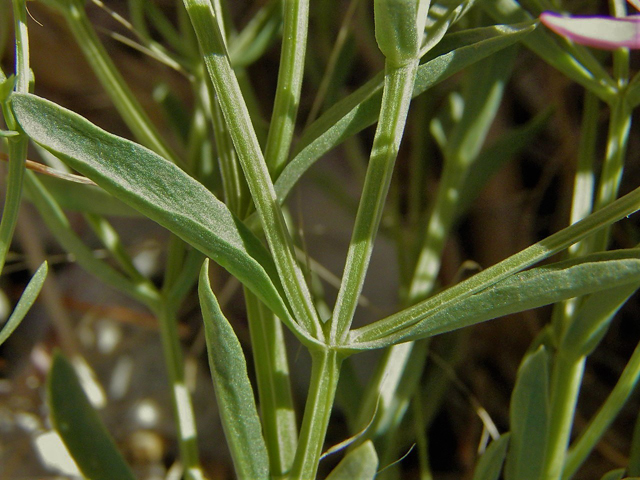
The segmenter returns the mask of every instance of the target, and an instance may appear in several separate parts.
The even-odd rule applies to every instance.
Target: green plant
[[[0,269],[8,253],[22,196],[36,207],[49,231],[78,264],[105,283],[144,305],[158,320],[175,419],[180,460],[186,479],[204,478],[192,405],[178,330],[178,312],[197,280],[211,375],[224,433],[238,478],[316,478],[335,401],[344,409],[349,432],[331,452],[346,451],[327,478],[400,477],[397,460],[412,442],[417,446],[420,478],[431,478],[426,431],[442,402],[450,379],[430,365],[430,338],[495,318],[553,304],[552,318],[533,341],[520,366],[511,398],[509,432],[495,437],[477,463],[473,479],[498,479],[504,468],[504,479],[568,478],[576,473],[633,391],[640,374],[640,348],[635,351],[606,402],[573,444],[570,438],[587,356],[597,348],[616,313],[640,285],[640,249],[610,249],[612,225],[640,209],[640,188],[619,196],[633,110],[640,102],[640,77],[629,78],[629,50],[613,51],[613,77],[595,53],[545,31],[535,19],[547,2],[483,1],[374,0],[372,8],[352,0],[318,88],[307,126],[297,132],[306,57],[313,51],[308,29],[314,7],[320,24],[327,5],[310,5],[308,0],[271,0],[260,6],[242,31],[236,30],[226,1],[190,0],[176,6],[174,24],[149,0],[128,1],[136,47],[184,75],[191,88],[192,109],[176,106],[165,89],[162,103],[179,139],[173,146],[149,118],[96,35],[82,1],[48,0],[42,2],[60,14],[135,141],[112,135],[71,110],[35,95],[30,70],[26,2],[13,0],[16,71],[8,77],[0,71],[0,99],[6,129],[1,132],[10,165],[0,235]],[[492,176],[535,138],[554,114],[546,112],[485,146],[522,43],[586,91],[570,225],[448,288],[438,282],[446,242]],[[304,235],[298,235],[286,200],[304,174],[328,152],[343,144],[363,185],[356,207],[333,186],[332,195],[356,216],[333,309],[320,281],[323,269],[304,252]],[[49,375],[48,394],[53,424],[86,478],[135,478],[82,391],[70,362],[57,353]],[[400,306],[394,314],[353,327],[368,271],[379,231],[395,239],[398,249]],[[139,271],[107,217],[124,214],[150,219],[171,232],[160,287]],[[375,34],[362,27],[371,49],[376,40],[384,69],[349,94],[341,91],[351,52],[347,39],[358,8]],[[255,374],[250,374],[241,344],[210,282],[210,259],[242,284]],[[270,122],[265,122],[255,97],[250,68],[278,38],[282,39],[276,90]],[[283,324],[311,357],[310,383],[300,424],[292,391]],[[88,186],[65,180],[64,189],[26,169],[28,141],[33,141],[45,163],[53,157],[94,183]],[[392,180],[411,105],[418,112],[407,188]],[[0,336],[1,344],[17,326],[37,296],[46,275],[46,263],[35,274]],[[73,229],[62,207],[80,209],[110,258],[98,258]],[[365,389],[347,383],[359,353],[384,349]],[[600,101],[608,104],[610,117],[599,183],[594,183]],[[357,133],[376,124],[369,160],[359,160]],[[435,177],[426,145],[439,148],[442,169],[435,194],[424,193]],[[639,441],[634,437],[627,475],[638,475]],[[453,363],[461,344],[460,336],[454,339],[445,356]],[[558,253],[567,258],[535,266]],[[462,71],[461,89],[452,79]],[[410,417],[415,428],[402,430]]]

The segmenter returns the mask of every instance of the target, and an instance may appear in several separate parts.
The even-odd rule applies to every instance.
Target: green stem
[[[147,306],[151,310],[157,309],[159,305],[159,295],[156,289],[151,287],[148,281],[137,283],[126,277],[106,263],[96,258],[92,249],[86,246],[82,241],[73,231],[68,219],[54,198],[37,178],[33,172],[27,171],[25,175],[25,193],[35,206],[46,225],[65,251],[74,255],[75,260],[81,267],[95,276],[105,283]]]
[[[298,434],[292,395],[286,349],[281,322],[249,291],[244,289],[258,390],[263,431],[268,450],[271,474],[276,478],[282,477],[290,470],[297,445]]]
[[[232,140],[227,129],[219,103],[215,97],[215,93],[212,88],[209,96],[211,100],[211,113],[214,135],[218,154],[218,158],[225,198],[225,202],[233,213],[241,217],[247,209],[250,202],[250,197],[244,177],[234,149]]]
[[[182,164],[175,153],[166,144],[113,63],[94,30],[82,6],[73,3],[63,10],[69,27],[75,38],[77,45],[81,48],[86,59],[104,88],[110,97],[121,116],[136,138],[143,144],[165,158],[177,164]]]
[[[273,178],[277,178],[286,164],[293,135],[299,105],[304,66],[307,38],[309,11],[309,0],[283,0],[284,16],[283,39],[276,94],[272,116],[264,154],[266,163]]]
[[[348,38],[353,17],[359,4],[359,0],[350,0],[347,10],[342,20],[340,28],[328,60],[326,68],[319,85],[311,108],[305,123],[305,129],[316,119],[324,102],[336,69],[338,61]]]
[[[561,474],[572,427],[574,412],[584,369],[585,357],[581,356],[577,357],[559,347],[559,350],[555,357],[550,396],[550,406],[551,416],[545,460],[546,471],[550,478],[557,478]],[[570,223],[573,224],[581,220],[591,213],[593,206],[593,189],[594,179],[593,168],[598,117],[599,101],[595,95],[586,90],[576,176],[575,175]],[[575,319],[575,315],[580,299],[574,298],[555,305],[552,316],[552,327],[556,345],[562,345],[562,340],[568,327]],[[582,241],[571,246],[568,250],[569,257],[575,257],[588,253],[589,243]],[[562,378],[563,374],[569,378]],[[573,369],[574,375],[570,373]]]
[[[9,171],[6,188],[5,199],[0,226],[0,273],[4,267],[7,254],[10,248],[18,217],[19,208],[21,203],[22,191],[27,153],[28,144],[28,140],[24,134],[20,134],[19,136],[8,139],[9,149]]]
[[[323,331],[302,272],[296,260],[293,243],[285,222],[266,163],[264,158],[235,74],[231,67],[218,24],[208,0],[184,0],[203,53],[205,63],[207,67],[248,184],[253,199],[263,224],[263,228],[288,300],[292,308],[295,319],[302,324],[309,333],[317,339],[323,338]]]
[[[304,414],[298,446],[289,478],[293,480],[302,480],[316,478],[318,466],[339,378],[340,368],[343,358],[335,350],[312,351],[312,367],[310,387]]]
[[[342,343],[346,339],[362,289],[382,214],[405,125],[419,60],[414,60],[401,67],[391,67],[387,61],[385,80],[380,114],[363,189],[348,252],[342,281],[331,322],[330,340],[332,344]]]
[[[549,424],[549,433],[546,445],[545,460],[542,478],[549,480],[557,479],[561,477],[572,426],[579,391],[581,383],[586,359],[582,356],[576,357],[570,354],[557,353],[554,362],[551,383],[551,406]]]
[[[568,452],[562,478],[567,480],[573,476],[595,447],[604,433],[616,417],[635,388],[640,378],[640,343],[634,351],[617,383],[603,405],[584,431]]]
[[[17,137],[9,138],[9,171],[5,196],[5,200],[0,225],[0,273],[4,266],[14,233],[21,201],[25,166],[27,156],[28,138],[21,132]],[[30,73],[29,66],[29,47],[26,14],[26,0],[13,0],[14,31],[15,29],[16,80],[15,91],[22,93],[28,93]],[[11,114],[4,108],[6,125],[12,130],[19,128],[16,124]]]
[[[179,338],[175,308],[163,300],[160,306],[155,313],[158,316],[164,357],[170,384],[172,387],[171,391],[174,416],[177,425],[178,441],[180,456],[185,472],[185,479],[190,480],[203,480],[203,476],[200,467],[197,443],[197,435],[195,417],[188,388],[185,381],[184,366]]]
[[[627,105],[625,97],[621,95],[611,108],[611,114],[608,135],[607,148],[600,178],[600,184],[594,207],[596,211],[613,202],[617,197],[624,167],[624,160],[628,143],[628,136],[631,125],[631,111]],[[606,227],[592,238],[591,251],[605,250],[608,244],[610,235],[610,227]]]

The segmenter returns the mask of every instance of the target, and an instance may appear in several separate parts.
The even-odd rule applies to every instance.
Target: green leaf
[[[473,480],[499,480],[503,464],[505,459],[510,438],[511,433],[505,433],[496,440],[492,441],[484,453],[479,459],[476,465],[474,472]]]
[[[625,478],[625,469],[623,468],[619,468],[606,473],[601,477],[601,480],[620,480],[624,478]]]
[[[135,143],[108,133],[78,115],[51,102],[30,94],[20,95],[14,94],[11,99],[15,114],[25,132],[35,141],[99,185],[107,192],[166,228],[217,262],[240,280],[296,332],[301,332],[291,319],[287,308],[272,278],[277,278],[272,260],[267,250],[242,222],[232,215],[228,208],[199,183],[176,166],[149,150]]]
[[[378,457],[372,442],[369,440],[348,453],[327,477],[327,480],[371,480],[375,478],[378,465]]]
[[[443,305],[438,305],[438,296],[445,295],[447,291],[424,302],[371,325],[352,332],[352,342],[348,347],[365,348],[386,346],[404,341],[428,337],[479,323],[487,320],[557,302],[565,299],[637,283],[640,279],[640,249],[630,249],[596,254],[532,269],[513,275],[471,295],[462,294]],[[377,341],[357,343],[359,337],[369,338],[369,332],[385,332],[378,335],[384,339]],[[434,304],[433,309],[418,308],[422,305]],[[409,314],[415,308],[415,316]],[[451,287],[463,290],[462,286]]]
[[[229,55],[231,63],[234,68],[243,68],[250,65],[262,56],[267,49],[273,44],[282,29],[283,18],[282,17],[282,5],[281,0],[271,0],[261,8],[247,24],[244,28],[231,42],[229,48]]]
[[[238,478],[265,479],[269,477],[269,462],[253,392],[248,376],[244,353],[232,327],[224,316],[210,285],[208,270],[208,260],[205,260],[200,273],[199,292],[200,304],[202,309],[209,363],[221,419]]]
[[[19,325],[35,301],[39,293],[46,278],[48,270],[48,265],[46,260],[37,270],[29,282],[25,289],[12,313],[7,321],[0,331],[0,345],[2,345]]]
[[[581,305],[575,317],[564,336],[561,349],[573,352],[577,356],[585,356],[590,354],[597,346],[605,334],[611,321],[616,313],[640,286],[638,283],[610,289],[590,295]]]
[[[578,45],[573,45],[566,41],[562,48],[556,39],[542,28],[539,28],[524,40],[524,44],[538,55],[546,62],[589,90],[605,101],[610,101],[615,99],[617,95],[617,89],[614,81],[602,66],[586,48]],[[516,0],[487,0],[481,3],[482,8],[493,18],[497,21],[506,23],[521,22],[532,18],[530,14],[523,9]]]
[[[91,405],[78,379],[71,363],[58,352],[54,356],[48,383],[49,404],[53,426],[59,434],[84,476],[92,480],[136,480],[134,476],[118,450],[113,440],[96,412]]]
[[[333,106],[305,130],[297,146],[295,156],[275,182],[276,191],[280,200],[284,200],[301,177],[320,157],[351,136],[376,122],[380,109],[384,76],[382,72],[350,95]],[[534,27],[530,21],[524,24],[509,26],[493,26],[466,31],[451,35],[446,45],[451,49],[443,51],[437,47],[428,54],[433,58],[419,67],[414,86],[413,97],[417,96],[466,67],[518,41],[532,31]]]
[[[524,125],[506,132],[495,142],[480,153],[469,167],[464,186],[460,190],[461,195],[459,201],[458,211],[464,212],[471,206],[486,183],[495,173],[531,143],[546,125],[551,113],[551,110],[545,110]]]
[[[549,399],[548,395],[549,383],[549,355],[545,347],[540,347],[536,352],[527,355],[524,359],[518,370],[517,378],[512,395],[510,409],[511,438],[505,468],[505,480],[534,479],[541,478],[548,427],[549,411]]]

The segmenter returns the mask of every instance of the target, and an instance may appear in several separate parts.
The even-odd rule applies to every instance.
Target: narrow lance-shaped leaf
[[[593,294],[584,300],[562,339],[561,350],[570,351],[577,357],[589,355],[595,349],[606,333],[613,317],[635,291],[639,288],[640,284],[633,283],[623,287],[615,288]]]
[[[71,363],[60,354],[55,353],[48,383],[49,404],[53,424],[84,476],[92,480],[135,480],[135,475],[130,470],[98,415],[91,405],[78,379]]]
[[[519,369],[511,400],[510,411],[511,436],[505,471],[505,480],[533,479],[541,478],[547,433],[549,425],[549,354],[543,346],[536,351],[526,356]]]
[[[372,480],[375,478],[378,466],[378,457],[372,442],[369,440],[348,453],[327,477],[327,480]]]
[[[17,119],[26,133],[35,141],[67,163],[71,167],[91,179],[109,193],[169,230],[213,259],[235,276],[251,290],[300,336],[305,336],[293,321],[273,279],[277,279],[272,259],[264,246],[211,192],[176,166],[149,150],[135,143],[108,133],[78,115],[51,102],[33,95],[12,95],[12,104]]]
[[[210,369],[221,419],[238,478],[265,479],[269,477],[269,462],[253,392],[248,376],[244,353],[232,327],[224,316],[210,286],[208,268],[208,260],[205,260],[201,270],[198,290],[203,316]]]
[[[47,262],[43,262],[30,280],[14,310],[5,324],[0,331],[0,345],[2,345],[19,325],[35,301],[47,276],[48,268]]]
[[[626,470],[623,468],[619,468],[606,473],[601,478],[601,480],[621,480],[626,477],[625,472],[626,474]]]
[[[499,480],[503,465],[505,459],[510,438],[510,432],[502,435],[496,440],[491,443],[479,459],[474,470],[473,480]]]
[[[574,260],[565,261],[515,274],[473,295],[465,296],[436,308],[414,324],[386,335],[378,341],[357,343],[357,338],[370,328],[364,327],[353,332],[352,341],[348,348],[382,347],[408,340],[423,338],[465,327],[505,315],[557,302],[561,300],[636,283],[640,280],[640,261],[639,250],[633,249],[591,255]],[[392,329],[392,321],[388,320],[389,329]]]

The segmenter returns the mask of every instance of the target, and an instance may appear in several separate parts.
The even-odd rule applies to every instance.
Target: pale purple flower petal
[[[613,49],[624,47],[635,49],[640,49],[640,16],[636,15],[619,18],[600,16],[565,16],[552,12],[543,12],[540,16],[541,22],[554,32],[571,40],[576,43],[601,49]]]

